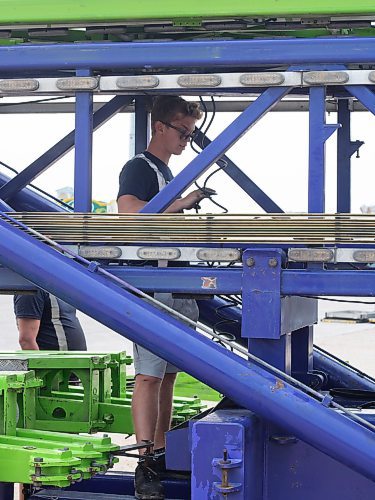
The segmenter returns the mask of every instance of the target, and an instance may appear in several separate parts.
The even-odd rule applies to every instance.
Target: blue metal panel
[[[267,472],[265,476],[266,482],[267,500],[314,500],[318,499],[325,500],[373,500],[375,496],[375,483],[365,478],[303,442],[291,439],[288,443],[284,432],[272,427],[269,432],[269,438],[264,441],[266,448],[266,459],[265,468]],[[277,436],[282,436],[284,440],[278,441]]]
[[[93,121],[93,96],[92,92],[76,92],[75,127],[75,158],[74,181],[74,212],[91,212],[92,206],[92,143]],[[77,71],[77,76],[89,76],[92,72],[85,70]]]
[[[0,48],[0,71],[20,72],[33,70],[42,71],[48,70],[105,69],[113,70],[128,68],[150,68],[200,67],[215,66],[219,68],[224,66],[247,67],[265,67],[269,65],[289,64],[360,63],[373,63],[375,56],[375,38],[351,38],[338,39],[333,38],[311,39],[214,41],[192,41],[144,44],[146,43],[106,43],[96,44],[82,43],[76,44],[11,46]]]
[[[284,211],[265,193],[227,156],[224,155],[220,158],[227,164],[223,170],[232,180],[236,182],[238,186],[244,190],[264,211],[271,213],[279,213]],[[203,144],[204,148],[210,145],[212,141],[205,136],[201,131],[198,131],[196,141],[199,145]]]
[[[250,338],[259,338],[278,339],[281,335],[281,298],[280,294],[281,278],[281,268],[283,253],[280,249],[245,250],[243,257],[243,270],[244,274],[243,285],[242,326],[242,336]]]
[[[78,263],[67,258],[0,219],[0,261],[9,268],[15,269],[27,278],[101,322],[110,328],[145,347],[228,396],[237,403],[274,422],[329,455],[370,478],[375,479],[374,461],[375,449],[372,432],[329,408],[256,365],[248,362],[216,344],[178,321],[111,283],[96,273],[94,265],[86,269]]]
[[[262,498],[263,480],[263,456],[262,427],[258,418],[250,412],[245,410],[218,410],[193,424],[192,429],[191,443],[192,463],[191,493],[194,500],[219,500],[228,495],[232,500],[256,500]],[[227,471],[229,485],[225,495],[222,486],[222,469]],[[227,463],[223,463],[225,449],[227,453]]]
[[[270,109],[284,96],[291,90],[285,86],[284,88],[271,88],[266,90],[238,117],[206,148],[194,159],[186,166],[184,170],[148,203],[140,212],[151,213],[161,212],[195,180],[209,168],[214,163],[233,145]]]
[[[249,338],[248,349],[250,353],[265,361],[275,367],[290,375],[291,373],[291,334],[289,333],[277,339]],[[257,316],[268,315],[267,311],[259,310]]]
[[[32,163],[0,189],[0,197],[6,201],[13,197],[17,192],[31,182],[38,176],[60,159],[74,147],[75,133],[76,132],[72,131],[36,160]],[[116,96],[94,113],[93,122],[93,129],[96,130],[106,122],[122,108],[131,102],[133,98],[126,96]]]

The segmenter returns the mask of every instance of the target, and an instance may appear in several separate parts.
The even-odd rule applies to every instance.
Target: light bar
[[[32,79],[8,79],[4,80],[0,80],[0,92],[11,92],[30,91],[34,91],[39,88],[39,84],[38,80]]]
[[[165,247],[161,248],[153,247],[142,247],[137,250],[137,255],[140,259],[147,260],[174,260],[179,258],[181,254],[179,248],[169,248]]]
[[[266,72],[264,73],[250,73],[244,74],[240,76],[240,83],[245,86],[271,86],[283,84],[285,80],[284,74],[273,72]]]
[[[289,250],[288,255],[289,259],[298,262],[329,262],[333,260],[334,256],[334,251],[329,249],[301,249],[295,248]]]
[[[156,76],[148,75],[146,76],[126,76],[120,77],[116,79],[116,84],[118,88],[126,90],[141,89],[148,89],[157,87],[159,84],[159,78]]]
[[[344,84],[349,81],[349,77],[348,73],[340,71],[310,71],[312,72],[303,73],[303,81],[308,84],[313,85],[339,84]]]
[[[359,250],[353,252],[353,258],[356,262],[363,263],[374,263],[375,261],[375,250]]]
[[[84,258],[91,259],[116,259],[122,256],[122,252],[121,248],[114,246],[85,246],[79,248],[79,255]]]
[[[56,87],[60,90],[73,91],[81,90],[82,91],[93,90],[97,88],[98,84],[98,79],[94,77],[71,77],[65,78],[58,79],[56,83]]]
[[[219,75],[203,74],[199,75],[183,75],[178,77],[177,81],[178,85],[185,88],[210,87],[216,87],[220,85],[222,80]]]
[[[197,258],[202,261],[206,261],[210,262],[213,261],[228,262],[239,261],[241,257],[241,252],[236,249],[218,249],[202,248],[197,251]]]

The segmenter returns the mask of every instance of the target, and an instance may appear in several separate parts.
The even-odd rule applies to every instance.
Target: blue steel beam
[[[266,90],[249,106],[222,132],[216,137],[214,141],[195,158],[160,192],[140,211],[144,213],[154,213],[161,212],[195,180],[201,175],[227,151],[232,146],[259,120],[280,100],[292,89],[288,87],[282,88],[270,88]]]
[[[353,96],[359,100],[367,109],[375,115],[375,94],[368,88],[364,86],[356,86],[346,86],[345,87],[349,94]]]
[[[309,166],[308,189],[308,213],[324,213],[325,209],[325,144],[327,140],[337,129],[340,125],[326,125],[325,110],[325,87],[312,87],[310,90],[309,113]]]
[[[0,48],[0,71],[14,72],[73,70],[90,68],[94,70],[117,70],[129,68],[153,68],[210,67],[266,67],[272,65],[306,64],[373,63],[375,56],[375,38],[353,38],[337,39],[333,38],[315,39],[208,41],[175,42],[146,44],[142,43],[110,43],[94,44],[90,43],[47,45],[9,46]]]
[[[16,271],[42,288],[49,291],[110,328],[145,347],[228,396],[237,403],[251,410],[356,471],[371,479],[375,480],[375,442],[373,432],[326,406],[257,365],[249,362],[220,346],[190,328],[99,275],[95,271],[95,266],[86,268],[7,223],[1,217],[0,224],[0,263]]]
[[[0,197],[6,201],[13,197],[18,191],[22,189],[66,154],[74,147],[75,135],[75,131],[72,131],[42,155],[6,184],[0,188]],[[132,102],[133,98],[128,96],[117,96],[110,101],[93,114],[93,130],[97,130],[122,108]]]
[[[75,106],[75,152],[74,175],[74,212],[91,212],[92,204],[92,155],[93,111],[93,96],[92,92],[77,92]],[[92,75],[89,70],[79,70],[76,75],[84,77]]]
[[[350,213],[351,205],[351,161],[350,148],[351,144],[350,135],[351,113],[348,106],[348,99],[338,99],[338,121],[341,125],[341,127],[338,131],[337,142],[337,213]]]
[[[283,213],[284,211],[257,185],[227,156],[223,155],[221,158],[226,164],[225,168],[222,170],[241,188],[264,210],[269,213]],[[198,131],[195,141],[199,146],[203,145],[204,148],[208,147],[212,141],[200,131]]]
[[[166,291],[170,290],[176,293],[181,293],[185,291],[189,293],[238,294],[242,292],[242,287],[243,274],[242,269],[218,269],[205,267],[201,268],[169,268],[165,269],[120,267],[106,266],[107,270],[116,276],[126,280],[134,286],[145,291]],[[281,295],[299,295],[314,296],[318,295],[337,296],[349,296],[370,297],[375,296],[375,270],[339,270],[331,271],[319,269],[315,270],[283,270],[281,274]],[[203,288],[203,277],[208,277],[214,280],[216,288]]]

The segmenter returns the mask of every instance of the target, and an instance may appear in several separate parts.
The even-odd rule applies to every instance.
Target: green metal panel
[[[166,19],[170,20],[197,19],[233,18],[253,16],[281,17],[292,16],[345,15],[355,16],[375,13],[374,0],[329,0],[269,0],[233,0],[229,2],[225,0],[191,0],[187,2],[178,2],[170,0],[162,0],[158,2],[154,0],[139,0],[135,2],[126,2],[122,0],[108,0],[104,2],[100,0],[61,0],[57,2],[49,0],[0,0],[0,23],[4,25],[31,24],[45,23],[50,24],[66,23],[79,24],[119,22],[126,23],[126,21]]]

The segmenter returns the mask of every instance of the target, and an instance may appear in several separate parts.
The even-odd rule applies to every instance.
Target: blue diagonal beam
[[[283,97],[291,91],[290,87],[282,88],[270,88],[266,90],[250,105],[206,148],[195,158],[191,162],[185,169],[146,205],[141,211],[145,213],[153,213],[162,212],[177,197],[213,164],[232,146],[276,104]]]
[[[348,92],[350,94],[356,98],[371,112],[375,115],[375,95],[370,89],[365,86],[356,86],[345,86],[345,88]]]
[[[225,161],[226,165],[223,171],[259,205],[264,210],[269,213],[283,213],[284,211],[253,181],[227,156],[223,155],[220,159]],[[210,145],[212,141],[200,131],[198,131],[195,141],[200,147],[201,144],[205,148]]]
[[[8,200],[56,162],[66,154],[74,147],[75,139],[75,131],[73,130],[47,151],[6,184],[0,188],[0,198],[6,201]],[[96,130],[103,125],[123,107],[131,103],[134,98],[131,96],[116,96],[93,114],[93,130]]]
[[[373,432],[330,408],[256,364],[248,362],[190,328],[99,275],[93,266],[86,268],[14,227],[0,217],[0,263],[22,275],[39,286],[66,301],[125,337],[138,343],[229,397],[238,404],[258,414],[351,468],[371,479],[375,480],[375,444]]]

